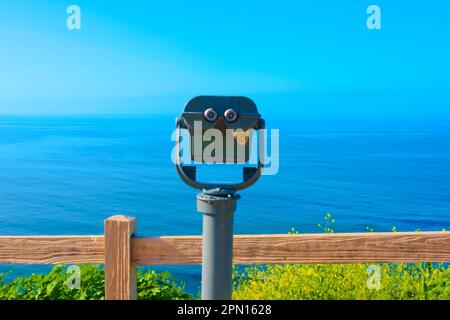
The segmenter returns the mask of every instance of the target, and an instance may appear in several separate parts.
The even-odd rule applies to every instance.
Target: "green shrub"
[[[80,289],[75,288],[70,289],[66,282],[70,279],[71,274],[66,272],[66,267],[62,265],[57,265],[47,274],[33,274],[29,276],[20,277],[16,278],[10,282],[6,282],[4,274],[0,274],[0,300],[95,300],[104,299],[104,269],[97,265],[79,265],[81,278]],[[183,287],[176,284],[171,277],[169,273],[158,273],[152,270],[146,272],[138,271],[137,284],[138,298],[151,300],[188,299],[192,298],[192,296],[183,291]]]
[[[450,299],[450,270],[442,264],[435,265],[429,264],[402,264],[378,264],[370,265],[358,264],[336,264],[326,265],[312,264],[257,266],[247,268],[243,274],[235,275],[235,281],[236,289],[233,294],[233,299],[248,299],[252,300],[267,299],[300,300],[330,300],[349,299],[353,300],[378,299]],[[379,271],[379,287],[377,284],[374,270]]]
[[[450,299],[450,269],[442,264],[381,264],[369,265],[379,267],[380,276],[379,289],[369,289],[368,282],[374,274],[365,264],[337,264],[329,265],[307,264],[283,265],[253,266],[240,273],[236,270],[234,275],[235,287],[233,294],[233,299],[248,299],[252,300],[269,299],[297,300],[302,299],[322,300],[327,299]],[[4,275],[0,274],[0,300],[93,300],[104,299],[104,268],[94,265],[81,265],[81,284],[80,289],[69,289],[67,282],[70,276],[66,271],[65,266],[57,265],[47,274],[33,274],[29,276],[19,277],[7,283]],[[179,299],[193,299],[193,296],[183,291],[183,287],[176,284],[168,273],[158,273],[152,270],[145,272],[139,272],[137,279],[138,299],[164,300]],[[376,285],[376,281],[371,284]]]

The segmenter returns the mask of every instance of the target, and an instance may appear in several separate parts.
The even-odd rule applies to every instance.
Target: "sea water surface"
[[[1,116],[0,121],[0,235],[87,235],[103,233],[103,220],[111,215],[122,214],[137,217],[139,236],[182,235],[201,234],[201,215],[196,212],[196,191],[183,184],[177,175],[171,159],[174,117],[162,116],[69,116]],[[321,232],[317,227],[327,212],[331,213],[336,223],[331,227],[337,232],[364,232],[368,226],[376,231],[389,231],[394,226],[400,231],[450,229],[450,121],[308,121],[274,120],[267,122],[268,127],[280,129],[280,169],[278,175],[264,176],[251,188],[242,192],[235,218],[235,234],[286,233],[292,228],[304,233]],[[176,279],[185,282],[189,291],[197,294],[200,284],[200,266],[161,266],[156,269],[170,271]],[[14,276],[50,270],[51,266],[0,265],[0,273],[12,269]]]

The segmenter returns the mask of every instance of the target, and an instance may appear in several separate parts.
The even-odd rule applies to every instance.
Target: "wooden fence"
[[[92,236],[0,236],[0,264],[105,264],[105,299],[136,299],[136,265],[184,265],[201,263],[202,236],[136,237],[136,220],[130,217],[114,216],[104,220],[104,235]],[[234,264],[335,263],[421,262],[450,262],[450,232],[413,232],[318,234],[252,235],[234,235]]]

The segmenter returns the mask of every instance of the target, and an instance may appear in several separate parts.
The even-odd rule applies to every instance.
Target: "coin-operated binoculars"
[[[254,102],[250,99],[245,97],[200,96],[194,98],[187,103],[183,112],[176,122],[177,130],[176,168],[179,175],[184,182],[190,186],[202,190],[197,196],[197,210],[203,214],[202,290],[202,300],[224,300],[231,299],[232,285],[233,216],[236,209],[236,201],[241,197],[235,192],[247,188],[257,181],[261,174],[263,167],[264,129],[264,121],[261,117]],[[181,158],[182,152],[181,147],[182,137],[180,133],[182,129],[187,130],[189,138],[189,149],[190,159],[199,164],[206,163],[220,163],[243,164],[242,181],[235,183],[217,183],[213,181],[197,181],[197,166],[182,164]],[[256,165],[248,166],[256,135],[258,136]],[[211,150],[211,143],[216,144],[211,157],[204,153]]]

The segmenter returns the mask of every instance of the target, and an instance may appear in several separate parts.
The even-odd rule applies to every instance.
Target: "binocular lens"
[[[233,109],[227,109],[224,114],[225,119],[229,122],[233,122],[237,120],[238,116],[237,112]]]
[[[217,120],[218,116],[217,112],[212,108],[207,108],[204,112],[204,118],[209,122],[213,122]],[[224,117],[227,122],[235,122],[238,118],[238,114],[235,110],[230,108],[231,109],[227,109],[224,113]]]
[[[216,120],[218,116],[216,111],[212,108],[209,108],[205,110],[204,115],[205,119],[210,122],[214,122]]]

